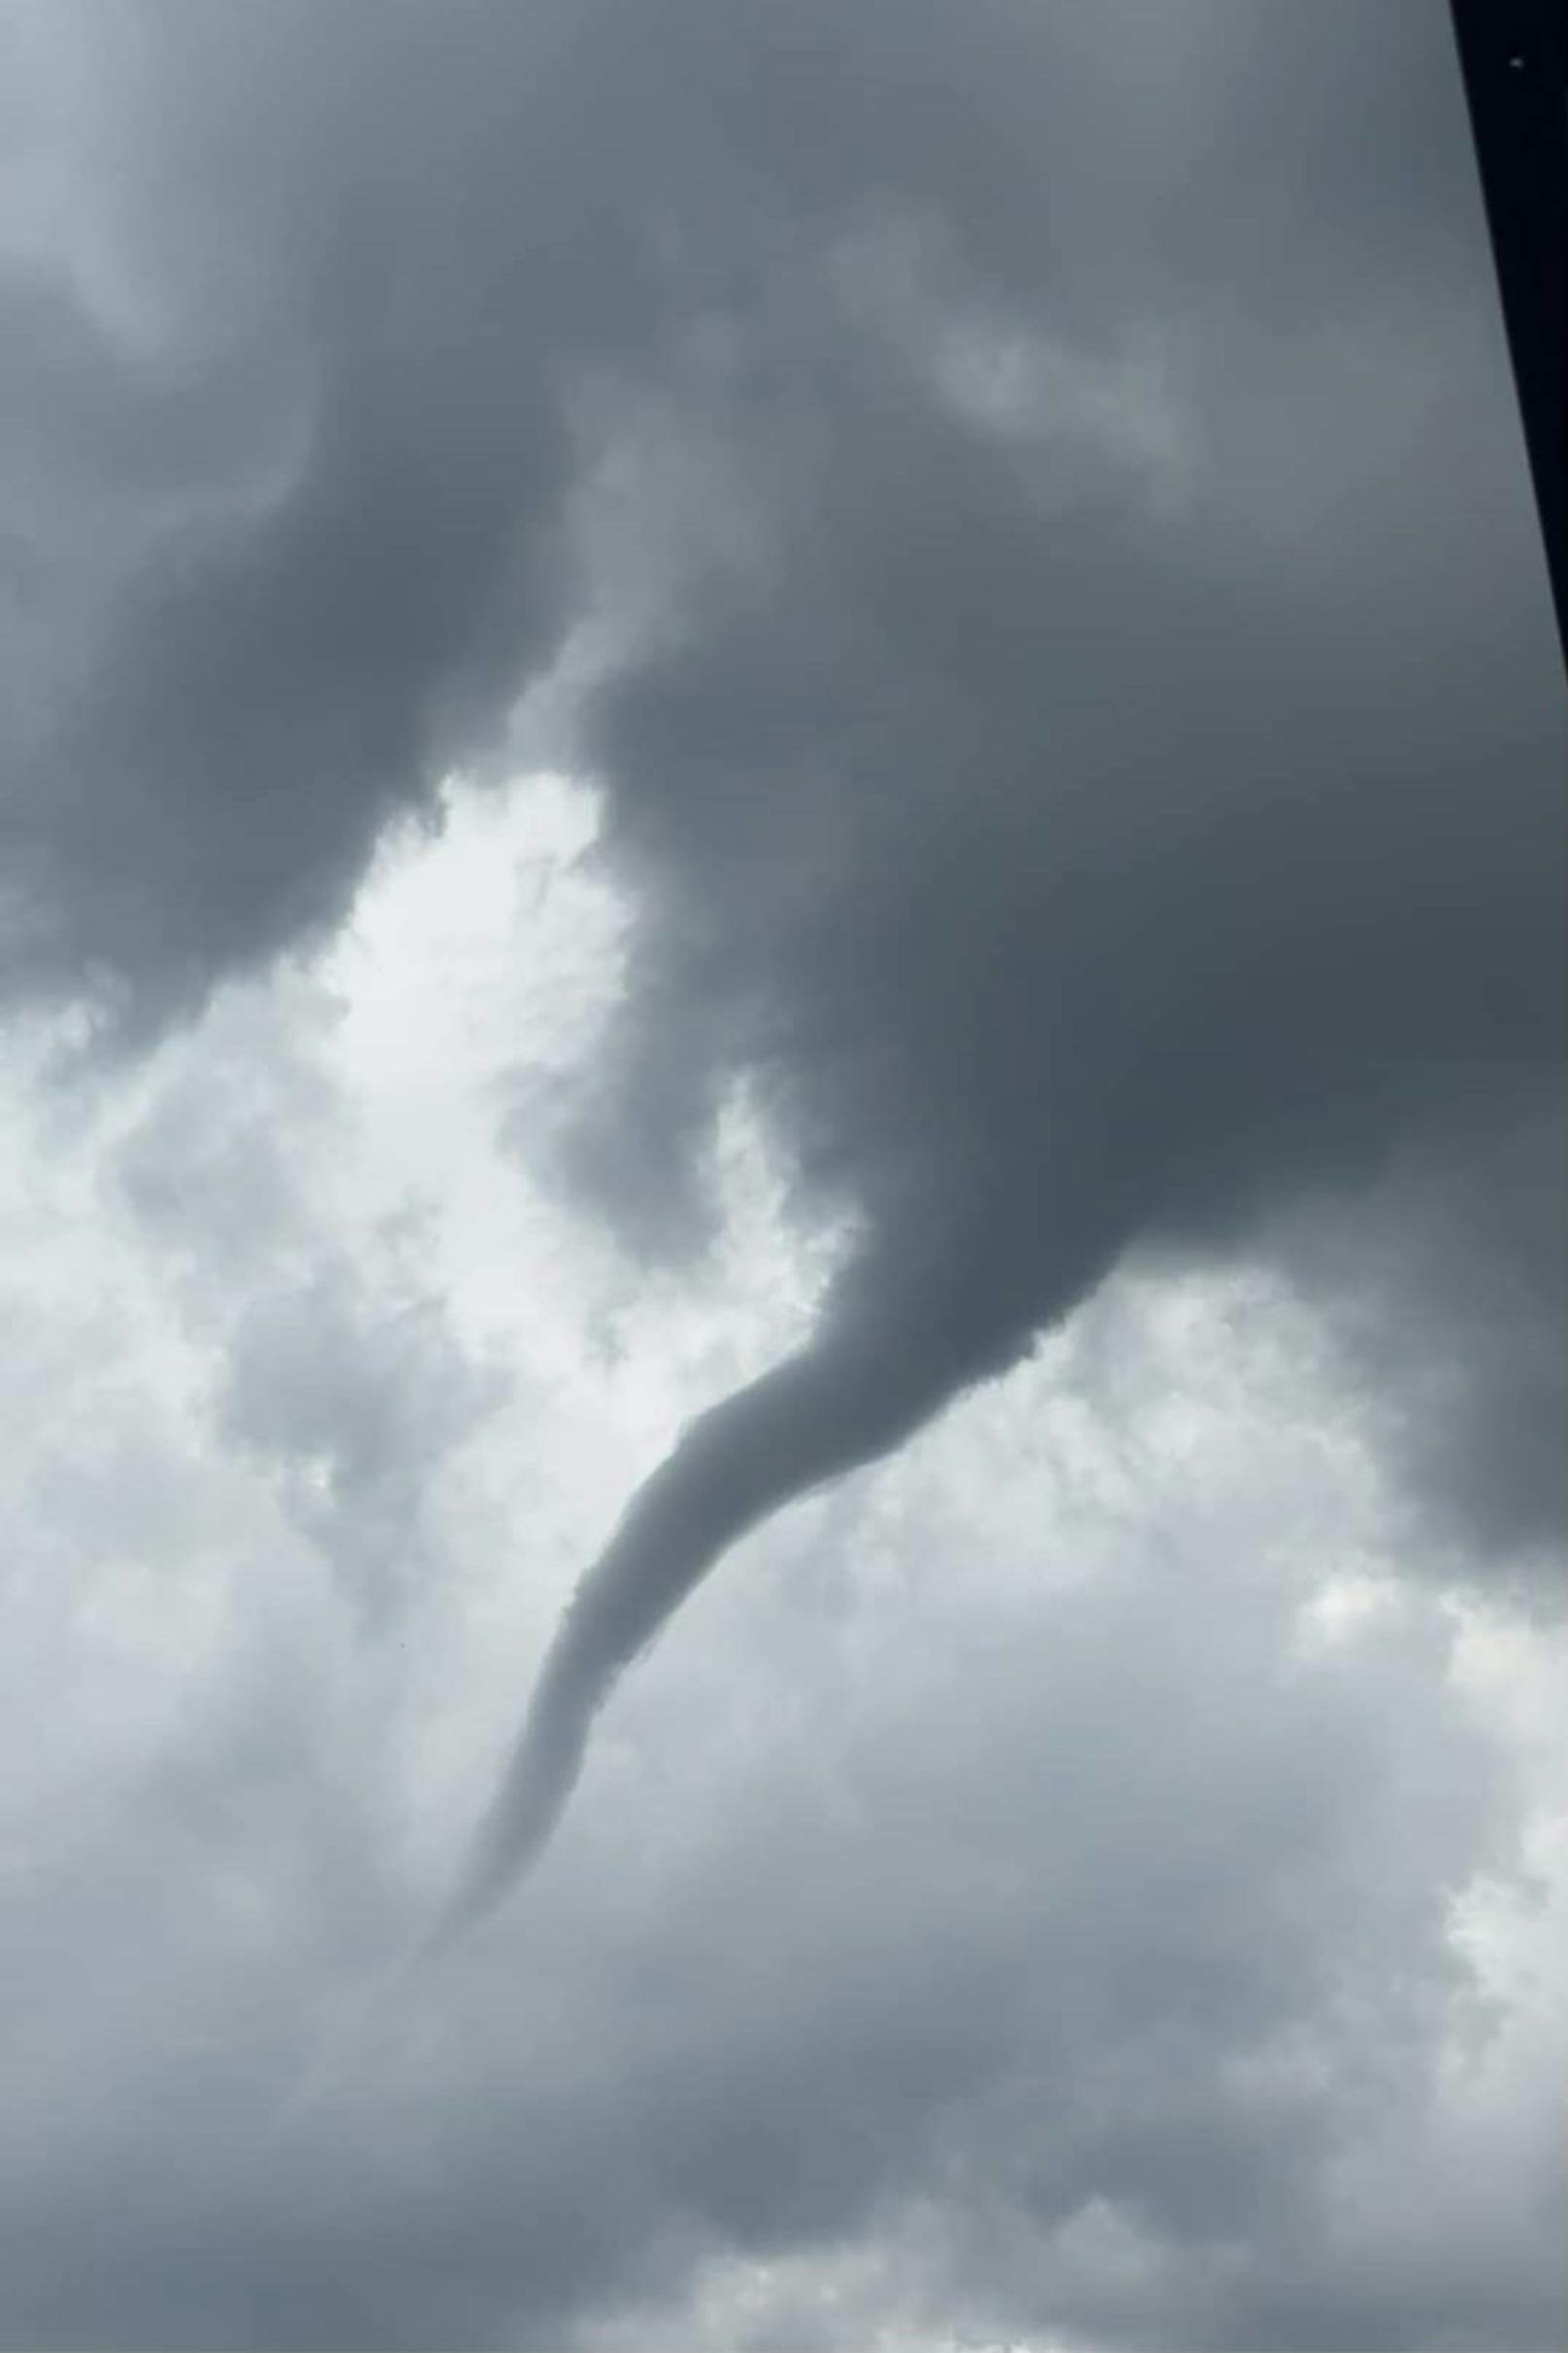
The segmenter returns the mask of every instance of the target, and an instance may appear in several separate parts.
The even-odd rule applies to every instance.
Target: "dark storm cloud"
[[[579,1604],[547,1680],[564,1754],[624,1658],[722,1544],[796,1487],[884,1449],[968,1380],[1010,1363],[1138,1236],[1225,1242],[1281,1196],[1363,1182],[1395,1143],[1519,1119],[1556,1078],[1564,1031],[1562,705],[1445,15],[1355,7],[1096,15],[777,4],[714,13],[694,0],[650,21],[624,8],[393,9],[82,13],[115,73],[77,107],[78,166],[117,218],[118,332],[45,245],[7,279],[32,362],[16,396],[33,438],[25,598],[76,644],[50,709],[23,711],[10,838],[22,905],[12,947],[47,985],[90,978],[132,1029],[340,909],[385,817],[496,735],[508,701],[592,613],[608,638],[574,745],[608,796],[607,854],[633,885],[640,924],[630,998],[567,1162],[643,1243],[695,1235],[706,1121],[735,1074],[754,1080],[796,1160],[803,1201],[853,1218],[863,1237],[802,1358],[732,1409],[735,1462],[701,1472],[726,1422],[695,1432]],[[686,467],[663,504],[638,482],[637,450],[655,415]],[[640,1562],[636,1528],[664,1555],[672,1510],[691,1534],[685,1565]]]
[[[74,106],[40,68],[39,106],[85,188],[98,282],[51,216],[4,281],[22,366],[17,598],[58,683],[48,709],[33,711],[25,668],[16,682],[8,867],[21,903],[7,956],[17,981],[96,986],[133,1027],[192,1001],[225,969],[265,956],[338,913],[388,814],[419,799],[459,749],[474,749],[515,685],[547,654],[567,615],[560,519],[572,470],[557,374],[613,265],[574,148],[577,127],[549,88],[550,11],[435,10],[392,7],[218,9],[182,21],[166,9],[81,8],[43,27],[34,44]]]
[[[1131,1244],[1225,1249],[1306,1194],[1348,1201],[1400,1163],[1420,1191],[1473,1139],[1539,1135],[1564,1044],[1562,700],[1444,10],[1360,6],[1078,10],[785,0],[644,10],[590,7],[82,10],[65,35],[109,45],[68,109],[65,183],[120,240],[82,261],[70,208],[36,206],[6,297],[35,357],[19,380],[25,489],[13,579],[25,615],[6,842],[17,985],[93,985],[133,1031],[337,913],[387,814],[425,796],[440,765],[494,741],[512,697],[592,621],[597,670],[567,748],[604,786],[606,857],[631,887],[639,929],[620,1028],[585,1086],[563,1162],[641,1245],[678,1249],[700,1236],[706,1123],[733,1077],[748,1077],[794,1159],[802,1214],[846,1217],[858,1237],[803,1356],[696,1426],[632,1512],[548,1663],[511,1828],[545,1818],[609,1680],[722,1545],[796,1488],[889,1447],[967,1382],[1014,1362]],[[1456,1371],[1448,1476],[1471,1523],[1508,1532],[1494,1400],[1521,1376],[1513,1316],[1487,1312],[1488,1344]],[[1490,1264],[1498,1229],[1486,1188],[1454,1187],[1446,1253]],[[1554,1352],[1527,1379],[1535,1401],[1561,1376]]]
[[[533,1852],[568,1788],[589,1719],[613,1679],[726,1543],[789,1494],[885,1450],[967,1382],[1014,1362],[1132,1240],[1225,1247],[1283,1200],[1365,1188],[1396,1147],[1441,1160],[1476,1130],[1524,1129],[1559,1078],[1565,1024],[1563,725],[1552,635],[1442,21],[1347,46],[1347,19],[1308,32],[1269,13],[1157,98],[1115,29],[1038,39],[1039,136],[1010,143],[1023,24],[1004,13],[965,51],[996,136],[972,185],[918,132],[906,87],[847,46],[823,117],[858,133],[811,158],[786,251],[752,299],[730,297],[700,420],[740,495],[739,551],[710,550],[693,514],[685,595],[591,704],[582,742],[610,798],[608,855],[632,880],[644,926],[612,1065],[596,1066],[573,1170],[639,1233],[699,1231],[702,1117],[744,1072],[775,1114],[808,1203],[857,1220],[863,1235],[802,1356],[690,1431],[589,1578],[544,1671],[491,1851]],[[794,49],[768,90],[755,140],[779,176],[795,151],[771,115],[802,65]],[[1530,1333],[1532,1418],[1562,1393],[1562,1349]],[[1486,1460],[1484,1403],[1463,1442],[1477,1485],[1506,1491],[1525,1466]],[[1092,88],[1106,111],[1094,147],[1052,102]],[[1461,1249],[1488,1260],[1497,1221],[1478,1190]],[[1473,1361],[1455,1385],[1495,1398],[1510,1373]],[[1167,354],[1163,373],[1114,364],[1142,339]],[[1107,187],[1108,124],[1128,171]],[[1176,444],[1160,477],[1160,408]]]
[[[1534,1115],[1456,1136],[1443,1155],[1401,1153],[1359,1197],[1353,1221],[1308,1204],[1281,1223],[1269,1239],[1285,1264],[1294,1266],[1343,1345],[1346,1366],[1385,1423],[1391,1453],[1408,1469],[1411,1496],[1439,1539],[1455,1539],[1536,1602],[1560,1609],[1562,1533],[1568,1522],[1568,1372],[1563,1342],[1568,1324],[1568,1120],[1562,1100],[1550,1097]]]

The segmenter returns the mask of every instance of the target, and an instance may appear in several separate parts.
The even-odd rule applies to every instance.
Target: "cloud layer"
[[[1553,2292],[1536,2226],[1456,2202],[1438,2180],[1448,2150],[1535,2130],[1454,2089],[1468,2003],[1444,1892],[1508,1879],[1521,1828],[1451,1676],[1436,1594],[1561,1595],[1562,906],[1568,746],[1545,587],[1445,10],[943,6],[12,6],[3,34],[19,136],[7,147],[0,976],[88,1255],[63,1272],[63,1310],[25,1258],[20,1400],[60,1399],[23,1492],[41,1656],[67,1661],[56,1745],[40,1748],[22,2000],[59,2020],[23,2086],[39,2145],[14,2161],[14,2341],[498,2341],[686,2291],[706,2258],[789,2270],[844,2239],[906,2249],[937,2210],[931,2277],[902,2257],[898,2291],[923,2322],[958,2301],[1090,2341],[1524,2343]],[[905,1526],[898,1575],[930,1581],[919,1637],[891,1604],[856,1678],[860,1730],[803,1716],[754,1741],[723,1694],[790,1710],[814,1690],[794,1619],[738,1620],[703,1683],[723,1593],[693,1603],[686,1669],[662,1654],[590,1770],[582,1845],[528,1912],[530,1978],[474,1955],[381,2092],[390,2108],[267,2140],[278,2083],[416,1913],[483,1775],[463,1735],[433,1729],[452,1651],[501,1720],[572,1576],[651,1470],[546,1654],[499,1865],[538,1846],[618,1671],[711,1561],[777,1503],[907,1441],[939,1406],[1013,1369],[970,1428],[1048,1428],[1094,1333],[1135,1365],[1133,1403],[1093,1405],[1119,1431],[1160,1414],[1160,1382],[1202,1389],[1180,1349],[1116,1323],[1139,1282],[1221,1283],[1260,1254],[1328,1317],[1356,1426],[1383,1467],[1367,1547],[1412,1587],[1376,1629],[1310,1668],[1292,1660],[1304,1591],[1337,1565],[1332,1476],[1307,1506],[1310,1568],[1254,1587],[1241,1557],[1289,1543],[1290,1515],[1167,1540],[1180,1480],[1152,1458],[1093,1542],[1093,1590],[1062,1589],[1048,1564],[1070,1544],[1058,1495],[995,1527],[972,1461],[940,1543]],[[469,1080],[387,1083],[389,1156],[423,1170],[419,1215],[363,1173],[329,1037],[334,989],[321,961],[399,819],[441,827],[441,777],[553,763],[586,779],[600,830],[587,869],[545,863],[499,952],[517,990],[516,1040]],[[692,1343],[723,1379],[625,1371],[681,1411],[646,1410],[570,1507],[542,1472],[492,1509],[472,1449],[508,1409],[582,1448],[585,1364],[619,1321],[635,1340],[703,1317],[734,1268],[719,1145],[751,1124],[818,1259],[778,1256],[791,1311],[760,1317],[762,1347]],[[780,1578],[837,1580],[847,1610],[861,1490],[757,1537]],[[723,1728],[735,1791],[615,1787],[617,1740],[642,1771],[687,1716]],[[592,1003],[529,998],[530,938],[612,938],[619,968]],[[156,1672],[132,1596],[161,1562],[182,1668]],[[417,1063],[419,1005],[445,985],[406,988],[383,1067]],[[638,1909],[615,1889],[629,1850],[686,1897]],[[495,1303],[517,1252],[539,1301],[537,1342]],[[616,1293],[585,1216],[644,1288],[643,1321]],[[553,1565],[517,1606],[502,1600],[520,1546]],[[931,1725],[973,1709],[981,1741],[937,1755]],[[498,1172],[482,1125],[506,1111],[521,1170]],[[1198,1417],[1226,1494],[1259,1493]],[[136,1959],[106,1995],[95,1957],[122,1936]],[[1003,1581],[971,1622],[962,1571]],[[278,1597],[259,1629],[238,1563]]]

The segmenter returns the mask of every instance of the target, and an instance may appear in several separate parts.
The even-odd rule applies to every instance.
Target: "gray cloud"
[[[504,1368],[469,1359],[418,1263],[417,1213],[367,1236],[340,1237],[304,1196],[294,1163],[311,1131],[324,1128],[331,1152],[330,1097],[322,1075],[289,1055],[270,1007],[238,996],[217,1011],[209,1031],[231,1065],[225,1080],[176,1076],[158,1085],[110,1160],[114,1183],[163,1265],[176,1316],[203,1350],[221,1352],[213,1403],[220,1441],[245,1451],[270,1472],[288,1517],[332,1564],[343,1595],[369,1627],[387,1628],[413,1585],[436,1572],[424,1522],[431,1490],[449,1454],[469,1440],[507,1393]]]
[[[1181,1511],[1172,1489],[1163,1565],[1139,1546],[1064,1581],[1055,1526],[1025,1539],[1011,1601],[965,1591],[963,1507],[908,1500],[893,1540],[933,1555],[927,1611],[873,1615],[879,1673],[866,1676],[862,1634],[798,1606],[799,1539],[771,1538],[773,1575],[730,1599],[737,1627],[663,1654],[627,1706],[630,1752],[598,1785],[604,1853],[558,1848],[527,1917],[407,2004],[343,2099],[277,2129],[301,2046],[408,1913],[408,1893],[365,1865],[376,1849],[320,1679],[286,1647],[119,1793],[111,1817],[77,1821],[7,1924],[15,1997],[52,2021],[17,2081],[31,2144],[8,2184],[5,2340],[27,2344],[591,2343],[598,2316],[676,2311],[704,2262],[800,2262],[859,2235],[895,2249],[910,2336],[1073,2334],[1094,2344],[1535,2343],[1548,2335],[1562,2266],[1549,2207],[1502,2232],[1472,2203],[1449,2216],[1450,2245],[1407,2260],[1448,2167],[1485,2162],[1485,2132],[1446,2107],[1440,2051],[1486,2031],[1486,2008],[1446,1940],[1451,1889],[1516,1869],[1516,1802],[1503,1757],[1442,1686],[1448,1640],[1434,1605],[1408,1601],[1382,1630],[1316,1659],[1290,1656],[1295,1587],[1231,1556],[1224,1520]],[[719,1669],[735,1681],[733,1718],[714,1752],[670,1738]],[[744,2342],[862,2342],[861,2317],[814,2302],[809,2337],[763,2309]],[[1383,2210],[1343,2199],[1371,2153]],[[111,1988],[91,1958],[111,1937],[123,1957]]]
[[[24,360],[7,393],[8,583],[21,620],[6,690],[6,982],[20,997],[86,996],[123,1043],[335,919],[390,815],[425,804],[441,767],[496,750],[516,698],[572,653],[584,674],[559,747],[603,788],[606,858],[637,920],[626,1005],[552,1152],[565,1176],[648,1254],[700,1244],[706,1132],[732,1082],[746,1079],[791,1157],[800,1217],[845,1219],[856,1238],[805,1352],[691,1429],[585,1585],[545,1671],[506,1834],[529,1846],[612,1678],[722,1547],[791,1492],[890,1448],[966,1384],[1011,1365],[1133,1245],[1206,1256],[1310,1214],[1386,1320],[1352,1345],[1409,1403],[1421,1493],[1483,1569],[1555,1531],[1545,1430],[1563,1370],[1538,1311],[1560,1231],[1546,1215],[1565,1019],[1563,704],[1444,13],[1355,5],[1062,14],[799,0],[643,11],[600,5],[213,9],[195,26],[161,7],[17,16],[44,135],[16,168],[22,221],[0,295]],[[276,1405],[297,1377],[300,1293],[278,1292],[236,1352],[232,1414],[262,1444],[305,1443]],[[430,1390],[417,1364],[388,1388],[317,1401],[337,1457],[389,1460]],[[1418,1333],[1464,1336],[1437,1396]],[[578,2242],[546,2194],[538,2261]],[[478,2203],[467,2278],[484,2271],[495,2206]]]
[[[63,620],[91,605],[93,664],[33,737],[13,823],[38,977],[98,974],[132,1027],[335,913],[387,815],[497,731],[507,702],[592,612],[611,644],[573,734],[610,806],[607,854],[633,882],[640,925],[628,1009],[576,1125],[566,1166],[647,1247],[701,1232],[696,1174],[709,1118],[734,1075],[759,1085],[797,1161],[803,1201],[853,1216],[865,1234],[813,1351],[737,1408],[767,1501],[888,1443],[978,1373],[1004,1368],[1137,1237],[1223,1240],[1281,1196],[1365,1182],[1400,1140],[1523,1119],[1561,1067],[1562,707],[1443,13],[1195,14],[1177,38],[1137,24],[780,7],[717,16],[693,2],[648,28],[624,9],[466,11],[456,39],[418,8],[247,18],[236,44],[133,14],[113,115],[122,273],[153,319],[158,376],[210,418],[193,479],[168,486],[177,421],[63,283],[22,275],[48,433],[39,577],[58,545]],[[158,493],[126,556],[78,596],[76,512],[99,474]],[[571,1672],[602,1590],[638,1575],[625,1541],[577,1614],[550,1677],[573,1732],[627,1651],[608,1647]],[[757,1508],[702,1509],[688,1487],[694,1548],[670,1599]],[[863,1431],[825,1451],[800,1424],[840,1413],[846,1350]],[[637,460],[654,417],[683,461],[664,489]],[[274,462],[257,488],[257,385],[270,384]]]
[[[796,1157],[805,1201],[858,1219],[865,1235],[801,1358],[734,1404],[721,1466],[721,1417],[690,1434],[591,1576],[543,1675],[509,1798],[514,1845],[535,1845],[604,1689],[726,1541],[793,1490],[888,1445],[977,1375],[1004,1369],[1136,1239],[1223,1247],[1284,1199],[1362,1189],[1399,1145],[1441,1160],[1474,1131],[1514,1130],[1559,1083],[1568,977],[1559,897],[1565,846],[1561,698],[1453,87],[1442,86],[1440,22],[1357,57],[1362,102],[1304,114],[1296,44],[1272,16],[1165,114],[1136,212],[1104,193],[1101,157],[1046,117],[1026,155],[999,136],[1010,110],[987,80],[995,145],[975,186],[957,187],[853,44],[835,62],[837,105],[856,112],[855,183],[842,193],[813,142],[788,253],[756,295],[731,296],[699,418],[743,501],[737,553],[690,524],[692,585],[589,708],[582,740],[612,805],[608,847],[645,914],[620,1041],[595,1072],[573,1172],[642,1233],[701,1230],[695,1145],[734,1075],[758,1083]],[[1138,125],[1148,95],[1106,30],[1039,53],[1034,82],[1102,75],[1106,120]],[[1417,166],[1402,144],[1377,192],[1367,141],[1401,62],[1428,98]],[[973,255],[996,200],[1072,221],[1068,253]],[[1291,250],[1230,250],[1221,278],[1204,235],[1224,205]],[[1136,393],[1173,411],[1173,480],[1151,482]],[[1168,388],[1111,367],[1141,337],[1171,350]],[[1479,1484],[1507,1488],[1518,1463],[1485,1467],[1484,1405],[1466,1443]],[[1020,73],[1013,18],[967,71]],[[796,149],[766,114],[755,135],[779,175]],[[1563,1352],[1527,1341],[1560,1395]],[[1483,1257],[1494,1222],[1477,1194]]]
[[[223,1432],[278,1466],[291,1518],[334,1558],[346,1587],[373,1620],[390,1615],[413,1576],[428,1577],[434,1565],[421,1524],[426,1492],[445,1454],[501,1401],[505,1384],[462,1359],[434,1300],[414,1298],[389,1308],[364,1296],[363,1277],[331,1267],[311,1281],[268,1301],[243,1322],[231,1344],[223,1400]]]
[[[520,1903],[414,1986],[354,2044],[356,2065],[303,2104],[315,2062],[363,2022],[368,1994],[441,1885],[468,1789],[505,1736],[510,1651],[532,1639],[494,1557],[517,1558],[517,1583],[540,1574],[540,1532],[506,1483],[512,1456],[568,1441],[581,1402],[554,1402],[522,1354],[530,1427],[494,1434],[460,1540],[401,1627],[408,1650],[355,1639],[318,1543],[301,1543],[253,1442],[228,1443],[223,1355],[212,1345],[327,1308],[298,1435],[277,1432],[269,1472],[328,1424],[385,1336],[300,1268],[361,1269],[381,1258],[367,1208],[394,1179],[314,1193],[353,1123],[342,1097],[310,1103],[311,1058],[287,1039],[320,1008],[282,988],[220,1008],[105,1121],[93,1143],[36,1160],[73,1197],[84,1173],[102,1190],[97,1221],[22,1216],[15,1295],[0,1331],[8,1583],[0,1666],[0,1960],[17,2031],[10,2038],[0,2157],[0,2341],[20,2345],[1544,2342],[1562,2282],[1555,2183],[1560,2046],[1535,1997],[1498,2003],[1451,1936],[1454,1903],[1529,1901],[1516,1730],[1496,1704],[1479,1716],[1452,1676],[1454,1624],[1415,1577],[1336,1643],[1311,1639],[1325,1564],[1390,1572],[1420,1560],[1376,1484],[1356,1406],[1314,1376],[1283,1301],[1241,1283],[1163,1337],[1160,1288],[1122,1280],[1054,1343],[1047,1361],[913,1448],[893,1476],[850,1483],[763,1532],[748,1573],[698,1595],[607,1725],[572,1829]]]
[[[1404,1463],[1411,1499],[1437,1540],[1486,1563],[1492,1575],[1537,1606],[1560,1609],[1562,1532],[1568,1521],[1568,1470],[1560,1441],[1568,1400],[1563,1332],[1568,1326],[1568,1225],[1560,1211],[1568,1177],[1568,1143],[1562,1103],[1550,1095],[1535,1115],[1453,1137],[1444,1154],[1399,1154],[1357,1200],[1355,1220],[1301,1206],[1270,1238],[1285,1264],[1293,1264],[1340,1341],[1349,1373],[1384,1420],[1390,1454]]]
[[[555,201],[571,121],[550,93],[550,12],[469,11],[459,39],[420,7],[348,8],[325,26],[311,10],[222,10],[183,27],[161,11],[87,7],[33,45],[87,95],[55,102],[64,173],[75,171],[102,256],[96,288],[66,238],[7,277],[38,376],[25,421],[39,432],[22,529],[33,634],[77,649],[55,701],[22,735],[9,833],[11,872],[27,893],[9,952],[47,986],[94,984],[132,1029],[194,1001],[218,974],[270,953],[339,913],[386,817],[421,798],[443,764],[475,741],[563,626],[566,579],[558,527],[572,467],[556,375],[602,271],[591,203]],[[106,475],[117,529],[98,538]]]

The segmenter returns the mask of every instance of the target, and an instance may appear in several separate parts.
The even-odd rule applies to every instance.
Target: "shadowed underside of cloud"
[[[495,745],[513,697],[568,655],[581,677],[562,749],[604,793],[604,847],[637,918],[628,999],[606,1052],[585,1073],[561,1163],[640,1249],[678,1253],[702,1237],[702,1147],[730,1083],[749,1080],[793,1158],[803,1214],[847,1218],[859,1240],[804,1353],[696,1424],[632,1509],[551,1652],[480,1877],[487,1888],[545,1835],[609,1683],[728,1543],[794,1493],[890,1449],[965,1384],[1006,1367],[1134,1241],[1221,1249],[1306,1195],[1354,1201],[1397,1162],[1425,1172],[1486,1138],[1537,1136],[1562,1079],[1563,705],[1445,12],[1357,6],[1075,13],[784,1],[643,13],[604,0],[586,9],[359,7],[214,12],[201,22],[92,8],[29,37],[47,142],[17,167],[24,252],[5,279],[27,362],[13,391],[25,449],[10,853],[16,986],[86,991],[129,1037],[334,918],[390,812],[421,801],[443,765]],[[1541,1340],[1541,1274],[1445,1401],[1486,1493],[1479,1391],[1507,1384],[1537,1429],[1561,1396],[1562,1351]],[[1454,1250],[1482,1270],[1507,1247],[1486,1188],[1452,1188]],[[1548,1448],[1520,1447],[1507,1474],[1515,1536],[1549,1525]],[[1388,1268],[1388,1315],[1422,1315]]]

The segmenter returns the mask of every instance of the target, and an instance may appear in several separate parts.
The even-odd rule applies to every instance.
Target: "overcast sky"
[[[0,8],[0,1248],[6,1639],[0,1650],[0,2347],[864,2347],[1539,2353],[1566,2325],[1567,1867],[1564,694],[1447,16],[1439,0],[4,0]],[[399,1979],[409,1945],[463,1916],[439,1964]]]

